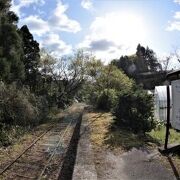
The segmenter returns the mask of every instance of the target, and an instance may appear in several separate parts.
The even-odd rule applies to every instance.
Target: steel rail
[[[36,139],[24,150],[21,154],[17,157],[9,164],[0,172],[0,176],[1,175],[7,171],[16,161],[30,149],[34,144],[38,141],[49,131],[54,127],[52,125],[48,130],[44,132]]]
[[[43,175],[45,171],[49,165],[49,164],[51,161],[57,149],[64,138],[64,137],[69,129],[71,125],[74,120],[73,118],[70,123],[68,125],[65,130],[60,137],[60,138],[56,146],[53,151],[46,164],[40,174],[38,178],[38,180],[41,180]]]

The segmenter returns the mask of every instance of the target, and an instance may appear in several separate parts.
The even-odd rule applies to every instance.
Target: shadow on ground
[[[148,147],[152,146],[152,147],[156,146],[160,146],[161,145],[158,139],[156,139],[152,137],[148,134],[134,134],[134,133],[130,131],[125,128],[121,127],[119,127],[113,123],[112,123],[110,127],[109,126],[108,131],[106,134],[105,142],[104,140],[105,145],[106,145],[111,148],[116,148],[121,147],[126,150],[129,150],[133,148],[133,147],[136,148]]]
[[[91,139],[94,145],[96,167],[98,170],[98,177],[103,180],[111,179],[113,174],[113,179],[119,179],[120,176],[122,180],[123,179],[134,180],[134,179],[143,180],[145,176],[147,180],[157,180],[162,179],[167,180],[176,178],[178,180],[179,178],[179,174],[178,169],[179,165],[174,160],[174,158],[168,157],[161,157],[162,161],[166,161],[167,166],[170,171],[168,171],[166,167],[159,163],[157,148],[162,145],[160,140],[151,135],[151,133],[143,134],[136,134],[122,127],[116,125],[111,113],[104,112],[100,111],[91,111],[88,116],[89,120],[89,124],[91,127]],[[108,150],[102,148],[105,146]],[[116,151],[110,151],[114,149]],[[113,153],[118,152],[120,153]]]
[[[176,150],[172,152],[170,151],[167,153],[161,153],[164,155],[166,163],[169,164],[173,172],[173,173],[177,180],[180,180],[180,168],[179,170],[180,165],[177,160],[180,159],[180,150],[178,147]]]

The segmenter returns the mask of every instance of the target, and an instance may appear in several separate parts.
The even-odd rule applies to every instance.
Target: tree
[[[100,61],[102,60],[98,60],[94,57],[89,58],[89,62],[88,60],[86,64],[87,76],[88,74],[89,78],[93,78],[90,80],[94,81],[95,81],[95,80],[102,70],[103,66],[102,62]]]
[[[87,52],[86,54],[83,50],[79,50],[70,56],[66,56],[62,58],[60,62],[62,62],[58,65],[58,69],[61,70],[58,72],[57,79],[60,81],[55,81],[60,83],[59,87],[63,88],[59,94],[58,98],[58,102],[61,103],[62,102],[62,98],[66,103],[69,103],[75,96],[82,87],[82,86],[87,78],[88,78],[87,73],[87,63],[91,58],[91,57]],[[61,78],[61,82],[60,80]],[[62,84],[63,82],[63,86]]]
[[[41,72],[43,83],[43,88],[42,88],[45,94],[48,94],[51,99],[57,103],[58,107],[63,107],[71,102],[81,87],[87,77],[86,68],[87,61],[89,60],[90,56],[84,53],[83,51],[79,50],[72,55],[66,56],[61,57],[59,60],[54,58],[46,52],[44,51],[42,55],[41,62]]]
[[[38,42],[34,40],[33,36],[29,31],[28,27],[26,25],[22,26],[19,32],[22,38],[23,42],[23,47],[24,53],[23,60],[25,68],[25,84],[29,85],[30,88],[34,93],[38,82],[37,81],[38,76],[39,72],[38,67],[39,67],[40,59],[40,54],[39,43],[36,43]]]
[[[166,72],[162,70],[162,66],[161,65],[158,61],[157,57],[154,51],[148,47],[146,48],[145,48],[139,44],[138,43],[137,49],[135,54],[128,56],[121,56],[119,60],[113,60],[112,63],[114,65],[120,69],[124,71],[124,73],[135,80],[137,84],[142,84],[144,88],[149,89],[153,89],[155,85],[159,85],[165,80],[165,76]]]
[[[97,104],[98,108],[100,108],[104,110],[110,110],[115,106],[116,106],[118,95],[122,93],[124,90],[128,90],[127,91],[131,89],[133,84],[133,81],[128,78],[125,74],[116,67],[111,64],[104,66],[100,75],[97,79],[96,81],[97,91],[98,96],[97,99]]]
[[[162,65],[162,70],[166,72],[170,71],[168,70],[170,66],[170,64],[172,60],[174,55],[172,54],[167,55],[166,57],[162,57],[160,61]]]
[[[132,84],[133,81],[132,81],[121,71],[116,67],[110,64],[111,65],[104,66],[99,76],[97,77],[96,81],[96,85],[98,90],[101,91],[104,89],[114,89],[118,91],[120,91],[124,89],[128,89],[131,88]]]
[[[99,62],[99,60],[94,59],[87,63],[88,64],[87,68],[87,72],[94,72],[92,73],[88,73],[88,76],[92,75],[93,77],[94,78],[89,78],[86,80],[82,90],[84,92],[85,96],[83,99],[87,100],[99,108],[106,110],[110,110],[116,103],[117,95],[125,90],[131,89],[131,88],[133,84],[133,80],[131,80],[120,70],[115,66],[113,64],[105,65]]]
[[[146,49],[142,46],[139,44],[138,44],[136,53],[135,62],[137,75],[139,73],[147,72],[148,70],[148,63],[146,59]]]
[[[114,60],[110,63],[112,64],[119,68],[120,69],[124,71],[124,73],[131,77],[134,73],[135,73],[136,69],[134,62],[133,56],[121,56],[119,60]]]
[[[17,31],[17,24],[18,18],[13,12],[9,11],[10,4],[10,0],[2,0],[0,4],[1,9],[0,14],[0,76],[1,80],[3,80],[9,83],[13,81],[20,80],[24,79],[24,66],[22,61],[23,57],[23,53],[21,37],[19,35]]]
[[[143,46],[142,46],[139,44],[138,43],[136,55],[139,57],[140,65],[144,67],[144,71],[156,72],[162,70],[162,68],[160,64],[157,59],[155,52],[147,46],[146,50]]]
[[[114,109],[114,114],[116,118],[115,121],[118,126],[121,127],[125,128],[135,133],[141,133],[150,132],[155,126],[155,124],[153,116],[153,98],[152,96],[147,94],[148,93],[139,87],[135,86],[129,91],[125,91],[121,94],[119,95],[118,100],[117,106]]]
[[[39,72],[37,78],[38,84],[37,82],[36,93],[39,95],[44,95],[51,99],[51,95],[52,97],[55,90],[56,91],[57,88],[55,87],[54,86],[56,76],[55,72],[56,68],[56,59],[49,54],[45,49],[41,49],[40,54],[40,60],[39,67],[40,65]]]

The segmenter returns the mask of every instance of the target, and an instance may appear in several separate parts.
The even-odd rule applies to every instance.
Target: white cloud
[[[175,13],[173,17],[174,19],[173,20],[168,22],[168,25],[166,29],[168,31],[174,31],[175,30],[180,31],[180,11],[179,11],[175,12]],[[180,0],[174,0],[174,2],[180,5]]]
[[[72,32],[75,33],[81,30],[81,27],[78,21],[74,20],[69,18],[65,13],[67,11],[68,7],[68,5],[63,5],[60,0],[57,4],[57,5],[53,13],[52,17],[50,17],[49,22],[52,27],[56,30],[64,31],[68,32]]]
[[[50,27],[47,21],[45,21],[39,17],[37,16],[29,16],[29,17],[22,19],[24,24],[27,24],[31,32],[32,33],[38,37],[40,38],[40,46],[42,47],[46,47],[51,53],[53,55],[57,57],[59,57],[65,54],[67,54],[71,52],[72,48],[72,46],[67,44],[60,38],[59,34],[55,33],[56,32],[51,31]]]
[[[168,31],[172,31],[176,30],[180,31],[180,21],[173,21],[173,23],[172,21],[166,29]]]
[[[79,44],[78,47],[87,49],[94,52],[98,58],[102,58],[107,61],[113,58],[118,58],[123,54],[130,54],[135,52],[136,47],[138,43],[143,43],[147,42],[148,32],[147,28],[148,28],[144,23],[143,19],[138,16],[138,15],[128,12],[115,12],[113,13],[108,13],[103,16],[97,17],[95,19],[91,24],[90,26],[90,30],[89,35],[85,37],[84,41]]]
[[[92,0],[82,0],[81,2],[81,6],[86,9],[88,9],[88,10],[93,8],[93,5]]]
[[[174,2],[180,4],[180,0],[174,0]]]
[[[68,8],[68,5],[64,5],[61,1],[58,1],[56,7],[53,11],[52,16],[49,17],[46,21],[44,20],[40,17],[36,15],[31,15],[27,17],[23,18],[21,18],[20,23],[21,24],[27,24],[33,32],[38,35],[41,35],[45,33],[51,29],[51,31],[64,31],[69,32],[76,33],[81,30],[81,27],[78,21],[71,19],[66,15],[66,12]],[[21,4],[18,4],[18,7],[23,6],[24,8],[25,4],[27,6],[33,3],[44,2],[44,0],[27,0],[23,0]],[[41,14],[40,15],[45,12],[43,12],[38,9],[37,10],[37,14]],[[12,7],[15,8],[15,7],[16,6]]]
[[[32,33],[38,36],[41,36],[46,33],[50,31],[50,29],[49,25],[47,21],[45,21],[38,16],[34,16],[32,15],[30,16],[29,16],[25,18],[22,19],[20,24],[22,24],[20,25],[26,24]]]
[[[59,35],[54,33],[50,33],[46,35],[43,39],[41,43],[42,48],[43,47],[46,47],[52,54],[53,55],[57,57],[59,57],[65,54],[67,54],[71,52],[72,50],[72,46],[67,44],[63,41],[61,40]]]
[[[19,5],[23,7],[28,6],[32,4],[44,5],[45,3],[45,1],[43,0],[19,0]]]
[[[174,18],[176,19],[180,19],[180,12],[178,11],[179,12],[175,12]]]
[[[44,5],[45,3],[45,1],[43,0],[23,0],[15,1],[17,0],[12,0],[12,3],[11,10],[14,11],[20,18],[22,15],[21,9],[24,7],[28,7],[33,4],[40,5]]]
[[[36,8],[34,3],[41,3],[42,6],[44,2],[44,0],[19,0],[19,4],[14,4],[13,8],[17,12],[21,14],[19,23],[19,27],[25,24],[27,25],[30,31],[40,43],[40,46],[48,49],[51,53],[53,55],[58,57],[71,52],[72,50],[72,46],[68,44],[61,39],[59,34],[63,31],[75,33],[81,30],[81,27],[78,21],[72,19],[67,16],[66,12],[68,8],[68,5],[64,4],[59,0],[56,1],[57,3],[55,8],[47,19],[41,17],[41,15],[45,15],[43,14],[45,13],[38,8]],[[24,17],[22,17],[22,12],[20,11],[22,7],[27,7],[33,4],[32,8],[37,12],[36,15],[31,15]],[[15,3],[15,0],[12,2]]]
[[[172,31],[176,30],[180,31],[180,11],[179,11],[175,12],[175,13],[173,17],[175,19],[173,21],[169,21],[169,23],[166,29],[168,31]]]

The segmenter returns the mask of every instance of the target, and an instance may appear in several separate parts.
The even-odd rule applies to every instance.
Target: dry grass
[[[99,162],[103,162],[103,158],[100,160],[99,156],[102,154],[104,148],[109,150],[113,150],[116,154],[121,154],[124,152],[129,150],[134,147],[139,148],[144,148],[148,149],[153,150],[158,148],[158,146],[162,145],[164,141],[165,129],[163,128],[154,130],[146,135],[147,136],[141,135],[137,135],[130,132],[124,129],[119,129],[115,127],[112,128],[113,120],[112,114],[111,113],[101,112],[91,112],[86,114],[88,120],[91,128],[91,140],[93,145],[96,165],[100,168],[101,168],[102,164]],[[159,162],[166,166],[170,171],[174,172],[175,176],[180,179],[180,156],[171,154],[170,156],[164,156],[160,155],[159,158]],[[170,143],[175,142],[179,142],[180,138],[179,133],[178,133],[171,129],[170,134],[171,132],[170,139]]]
[[[107,138],[107,133],[108,133],[110,128],[113,121],[112,115],[109,113],[103,113],[99,112],[101,113],[89,113],[88,115],[88,119],[91,129],[92,133],[91,134],[91,139],[93,143],[94,144],[100,146],[106,145],[103,143],[107,140],[108,136]]]
[[[147,135],[147,136],[133,134],[132,132],[112,126],[114,124],[113,117],[111,113],[101,112],[92,112],[87,114],[88,118],[88,119],[91,129],[91,140],[94,145],[98,147],[103,147],[115,150],[125,151],[129,150],[134,147],[139,148],[144,146],[148,146],[150,148],[154,148],[158,143],[156,140]]]
[[[53,123],[56,123],[58,120],[58,118],[53,118],[50,120],[49,118],[49,122],[47,122],[36,127],[35,128],[27,129],[22,130],[22,133],[19,133],[15,139],[15,136],[12,140],[12,143],[5,147],[6,146],[0,146],[0,169],[6,165],[14,159],[29,145],[43,132]],[[12,136],[14,134],[16,134],[11,132]],[[59,119],[60,121],[60,118]]]
[[[129,150],[134,147],[139,148],[144,147],[148,149],[152,149],[153,150],[158,148],[164,141],[164,136],[165,130],[164,128],[150,132],[146,136],[134,134],[124,129],[120,129],[113,127],[112,129],[113,119],[111,113],[99,112],[91,112],[86,114],[88,120],[91,128],[91,139],[93,146],[94,149],[97,154],[99,153],[101,154],[103,150],[103,148],[107,149],[112,150],[116,153],[122,153]],[[177,177],[179,173],[179,177],[180,175],[180,156],[171,154],[170,156],[159,156],[159,161],[169,169],[173,171],[172,169],[177,170]],[[170,141],[170,143],[175,142],[180,142],[179,139],[179,133],[178,133],[173,130],[171,130]],[[95,162],[99,163],[98,156],[97,156],[95,160]]]
[[[5,163],[6,164],[11,161],[29,145],[31,144],[33,140],[39,136],[48,126],[48,124],[44,124],[44,125],[39,126],[36,128],[30,131],[27,131],[15,141],[14,141],[12,145],[7,147],[1,147],[0,150],[0,164],[3,168]]]

